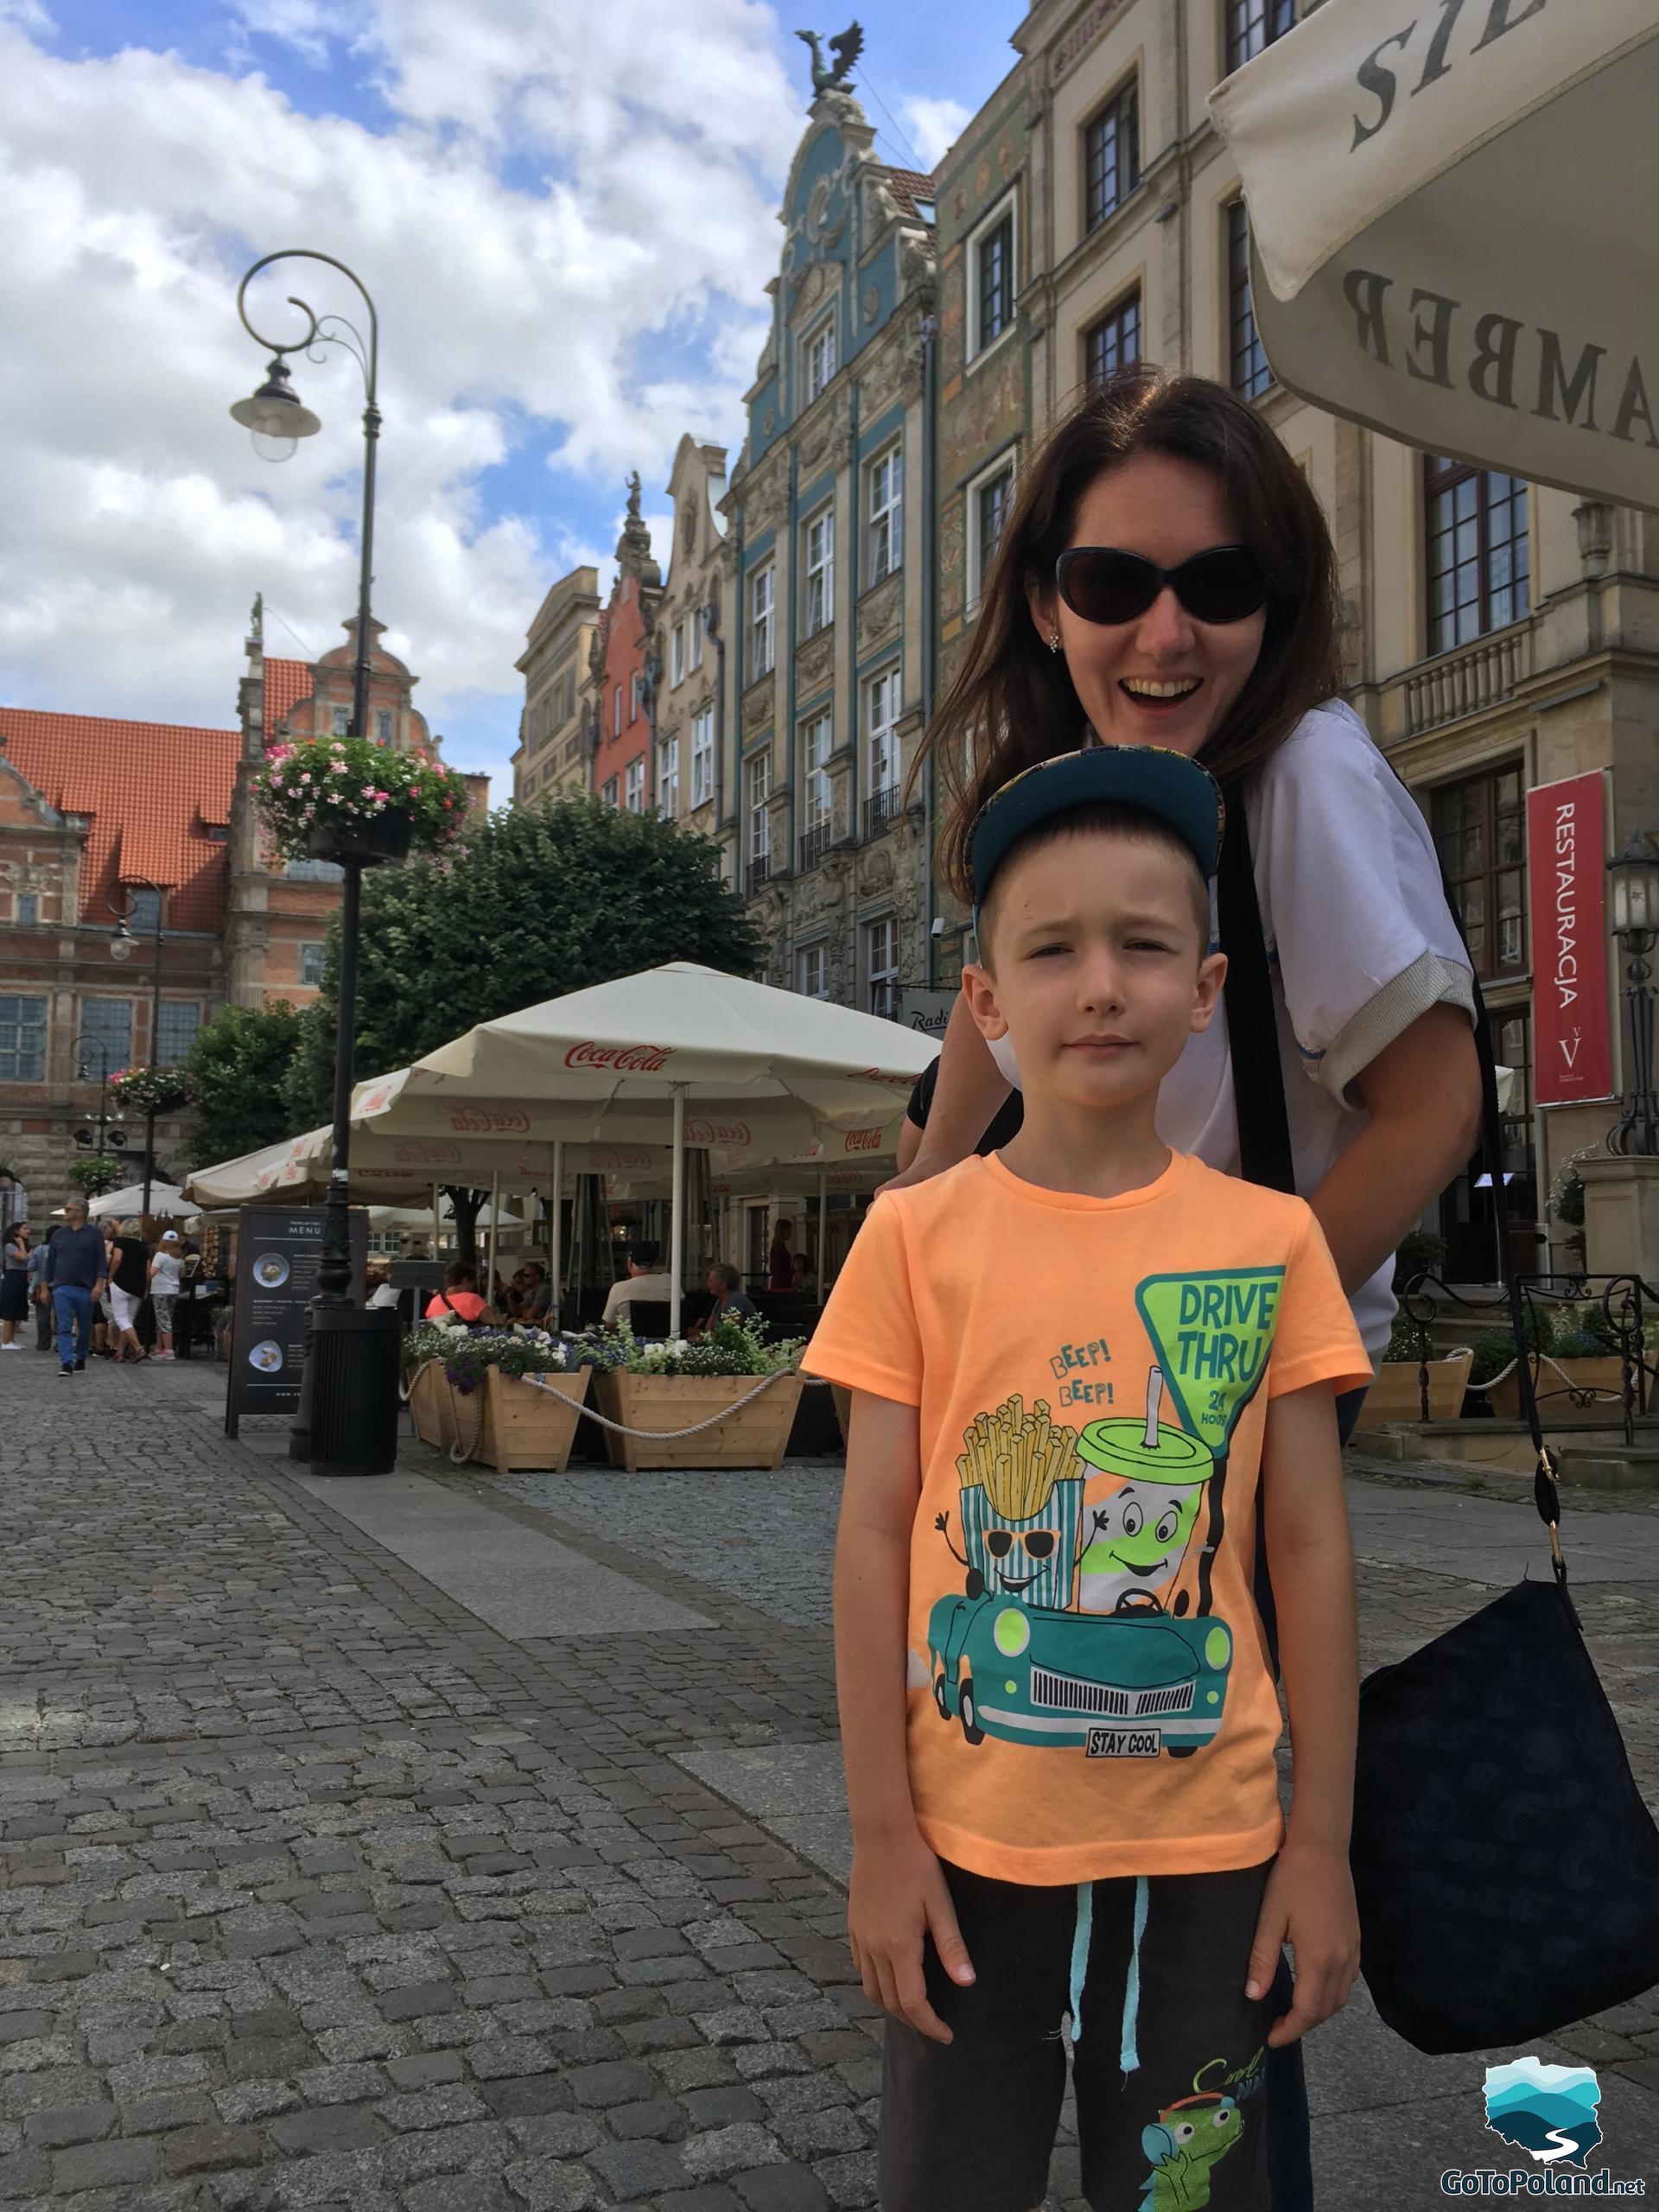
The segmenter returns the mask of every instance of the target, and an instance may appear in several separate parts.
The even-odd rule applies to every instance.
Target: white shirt
[[[175,1250],[158,1250],[155,1255],[149,1280],[151,1294],[162,1296],[176,1296],[180,1287],[181,1255]]]
[[[1335,700],[1308,714],[1262,769],[1246,804],[1253,867],[1274,990],[1297,1193],[1308,1197],[1370,1122],[1353,1079],[1431,1005],[1447,1001],[1473,1010],[1472,977],[1445,896],[1433,838],[1420,810],[1376,748],[1358,715]],[[1162,1141],[1222,1172],[1236,1175],[1240,1160],[1224,1002],[1205,1032],[1193,1035],[1160,1088],[1155,1123]],[[1351,1295],[1355,1320],[1373,1361],[1385,1348],[1395,1309],[1392,1258]],[[1017,1083],[1017,1069],[1005,1038],[992,1048],[1005,1077]],[[1219,949],[1213,886],[1211,949]]]
[[[608,1293],[603,1315],[604,1324],[626,1316],[624,1312],[634,1299],[645,1302],[671,1300],[672,1276],[664,1270],[639,1274],[613,1284]]]

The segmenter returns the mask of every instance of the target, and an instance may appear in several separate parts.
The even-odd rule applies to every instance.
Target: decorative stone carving
[[[861,408],[863,417],[871,422],[887,408],[900,391],[904,373],[904,346],[902,338],[896,333],[891,340],[882,345],[866,365],[861,365],[860,379]]]
[[[902,616],[903,569],[894,571],[861,597],[857,608],[857,656],[860,663],[899,631]]]
[[[1128,0],[1094,0],[1069,33],[1052,51],[1050,70],[1050,85],[1057,87],[1108,23],[1122,10]]]
[[[832,623],[798,648],[796,658],[797,694],[801,700],[808,700],[830,686],[833,674],[835,626]]]
[[[1582,571],[1586,579],[1598,578],[1605,573],[1612,551],[1614,528],[1614,511],[1610,503],[1587,500],[1573,508]]]
[[[775,680],[774,673],[770,672],[749,686],[743,695],[742,708],[742,726],[746,740],[752,740],[772,721],[773,714]]]
[[[867,895],[878,894],[889,889],[894,881],[895,871],[893,841],[884,839],[865,849],[861,855],[861,892]]]
[[[745,525],[752,537],[777,525],[783,518],[787,496],[787,477],[784,467],[774,466],[745,480],[741,500]]]
[[[845,393],[838,393],[819,404],[822,411],[815,411],[810,429],[801,440],[798,448],[798,480],[804,486],[811,481],[830,454],[847,437],[850,424],[850,411],[844,404]]]
[[[866,287],[862,295],[861,303],[863,320],[868,324],[874,324],[880,310],[880,296],[879,288],[872,284]]]

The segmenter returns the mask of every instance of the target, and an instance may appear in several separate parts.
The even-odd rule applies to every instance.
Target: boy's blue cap
[[[1090,804],[1109,804],[1138,808],[1165,822],[1189,846],[1206,882],[1216,874],[1224,823],[1224,806],[1219,787],[1210,772],[1188,756],[1164,747],[1097,745],[1041,761],[1002,785],[982,807],[969,835],[969,858],[976,920],[997,869],[1019,838],[1048,817]]]

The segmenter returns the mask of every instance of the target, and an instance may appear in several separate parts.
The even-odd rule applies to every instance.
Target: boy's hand
[[[913,1827],[907,1834],[876,1843],[855,1843],[850,1885],[848,1923],[851,1952],[867,1997],[931,2039],[949,2044],[953,2035],[928,2002],[923,1970],[924,1936],[930,1935],[946,1973],[959,1985],[969,1986],[975,1978],[938,1858]]]
[[[1347,1853],[1333,1846],[1299,1843],[1294,1837],[1287,1839],[1268,1879],[1247,1972],[1246,1995],[1253,1999],[1264,1996],[1272,1985],[1282,1945],[1287,1942],[1294,1951],[1294,1983],[1292,2011],[1274,2022],[1266,2041],[1275,2049],[1294,2042],[1344,2005],[1358,1971],[1360,1946],[1357,1915]]]

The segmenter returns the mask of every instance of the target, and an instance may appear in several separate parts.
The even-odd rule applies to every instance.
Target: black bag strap
[[[1236,790],[1225,795],[1225,827],[1217,872],[1217,908],[1221,943],[1230,962],[1224,990],[1239,1139],[1241,1174],[1245,1180],[1289,1192],[1294,1191],[1294,1173],[1271,974],[1255,886],[1243,795]],[[1521,1293],[1505,1238],[1499,1240],[1500,1279],[1508,1293],[1519,1399],[1537,1459],[1533,1491],[1536,1510],[1549,1532],[1553,1567],[1558,1585],[1566,1589],[1566,1572],[1559,1540],[1559,1461],[1543,1440]],[[1483,1102],[1482,1155],[1497,1220],[1503,1220],[1503,1140],[1497,1092],[1496,1065],[1487,1011],[1471,957],[1476,1043]],[[1466,955],[1468,950],[1460,916],[1442,869],[1442,893]]]

